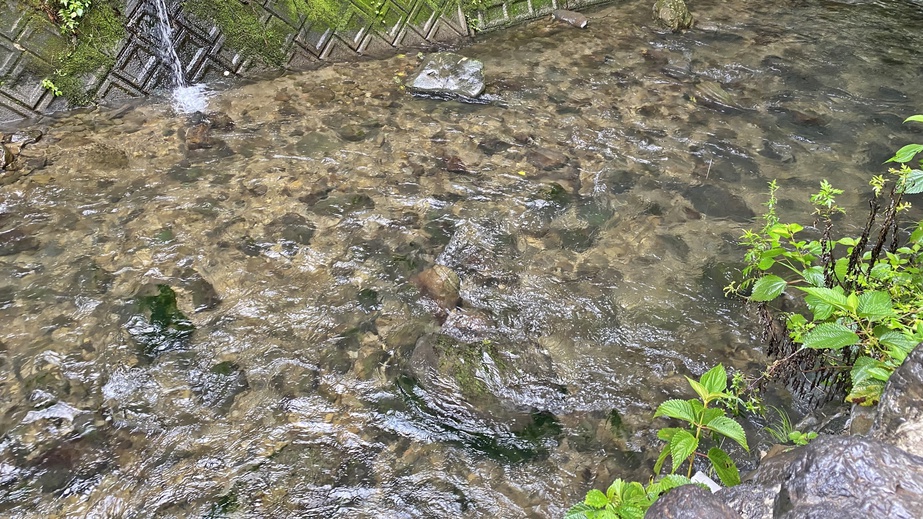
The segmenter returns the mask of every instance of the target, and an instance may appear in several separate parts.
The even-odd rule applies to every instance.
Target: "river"
[[[544,20],[479,37],[457,52],[484,62],[489,104],[465,104],[412,97],[400,86],[421,62],[416,52],[217,88],[210,97],[210,135],[194,135],[199,116],[179,116],[157,99],[75,112],[17,125],[44,131],[43,139],[25,148],[36,171],[0,188],[0,512],[10,518],[340,517],[559,517],[593,485],[603,489],[614,477],[645,478],[659,449],[651,414],[663,399],[687,395],[685,376],[699,375],[716,362],[753,373],[763,365],[757,327],[746,307],[721,293],[743,262],[739,235],[758,224],[769,180],[778,179],[781,217],[807,221],[808,196],[825,177],[843,190],[846,229],[863,225],[869,181],[895,149],[922,136],[902,119],[921,111],[921,9],[911,2],[699,2],[691,6],[699,26],[680,35],[653,26],[649,2],[623,3],[591,11],[585,31]],[[459,277],[459,294],[436,303],[420,272]],[[761,432],[750,424],[751,444]]]

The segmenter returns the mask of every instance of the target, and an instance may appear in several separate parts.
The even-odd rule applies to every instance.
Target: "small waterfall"
[[[185,78],[183,66],[173,43],[173,31],[169,21],[169,13],[165,0],[154,0],[155,9],[157,14],[157,27],[158,35],[162,43],[160,58],[168,64],[172,74],[174,88],[172,94],[173,106],[176,111],[180,113],[204,112],[207,107],[207,100],[204,84],[189,85]]]

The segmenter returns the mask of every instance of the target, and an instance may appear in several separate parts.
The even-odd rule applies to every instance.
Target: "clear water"
[[[484,37],[460,52],[484,61],[493,105],[469,105],[412,98],[399,87],[420,61],[412,54],[381,61],[339,65],[214,92],[208,108],[229,118],[212,115],[211,148],[189,151],[198,117],[177,116],[167,104],[146,103],[26,123],[47,133],[23,155],[41,168],[0,188],[0,512],[7,517],[558,517],[592,485],[648,474],[657,443],[650,417],[657,402],[684,394],[685,378],[715,363],[755,370],[762,361],[752,316],[720,291],[743,256],[736,239],[760,210],[769,180],[779,179],[782,216],[803,215],[807,195],[823,177],[846,189],[841,202],[857,214],[843,225],[861,224],[868,179],[894,149],[921,136],[901,119],[920,111],[919,8],[907,2],[872,3],[794,2],[752,3],[703,1],[694,5],[700,29],[677,36],[651,26],[648,4],[619,5],[593,12],[586,31],[542,21]],[[157,295],[159,284],[169,286],[196,330],[155,344],[145,299]],[[437,263],[460,275],[461,307],[448,313],[422,295],[413,277]]]

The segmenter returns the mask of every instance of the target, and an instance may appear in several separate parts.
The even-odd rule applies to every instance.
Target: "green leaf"
[[[867,407],[876,405],[880,400],[885,383],[878,380],[871,379],[859,385],[854,384],[849,394],[845,400],[848,402],[858,404]]]
[[[851,312],[856,312],[859,304],[859,300],[857,295],[854,293],[852,293],[847,296],[846,300],[847,304],[847,309]]]
[[[823,268],[819,266],[813,266],[803,270],[802,275],[807,282],[813,286],[818,287],[824,287],[825,281],[824,279]]]
[[[571,507],[565,514],[564,519],[587,519],[590,517],[586,514],[595,511],[598,510],[584,503],[580,503]]]
[[[904,120],[904,124],[905,123],[913,121],[918,122],[923,122],[923,115],[913,115]]]
[[[719,364],[714,367],[702,375],[700,379],[701,384],[706,388],[709,393],[723,393],[727,388],[727,374],[723,364]]]
[[[705,425],[708,429],[736,441],[742,448],[749,452],[749,448],[747,444],[745,432],[740,424],[731,418],[724,416],[717,416]]]
[[[707,455],[719,478],[726,487],[730,487],[739,485],[741,481],[738,469],[728,454],[718,447],[714,447],[709,450]]]
[[[868,356],[862,356],[857,358],[851,371],[850,375],[853,386],[860,386],[865,385],[874,380],[886,383],[892,372],[883,362]]]
[[[688,430],[679,430],[673,437],[670,444],[670,448],[672,461],[672,472],[674,472],[679,468],[683,461],[690,457],[695,451],[698,446],[698,440]]]
[[[816,297],[808,294],[805,298],[805,302],[809,309],[811,310],[814,320],[823,321],[829,318],[835,310],[833,306],[826,303]]]
[[[625,490],[626,484],[622,479],[618,478],[609,486],[606,492],[606,496],[608,500],[617,504],[622,501],[622,495]]]
[[[902,332],[890,330],[883,333],[879,336],[879,342],[889,348],[888,355],[899,364],[902,364],[906,357],[913,349],[917,345],[917,341]]]
[[[724,409],[714,407],[705,409],[702,417],[702,423],[708,423],[712,421],[716,417],[724,415],[725,412]]]
[[[604,493],[597,489],[591,489],[587,494],[584,503],[589,506],[597,509],[601,509],[605,507],[609,503],[609,499],[607,497]],[[621,481],[620,479],[615,481]]]
[[[653,483],[648,486],[647,492],[650,499],[654,500],[661,494],[674,488],[685,485],[692,484],[692,481],[688,478],[684,476],[675,474],[670,474]]]
[[[858,307],[857,312],[859,316],[874,321],[880,320],[894,315],[891,298],[887,292],[877,291],[868,291],[858,295]]]
[[[842,324],[829,322],[818,325],[804,336],[803,341],[803,345],[808,348],[815,349],[838,349],[858,343],[860,339],[856,333]]]
[[[894,156],[887,160],[886,162],[892,162],[907,163],[911,161],[918,152],[923,151],[923,145],[915,144],[908,144],[899,149]]]
[[[828,288],[812,287],[799,287],[799,289],[816,298],[823,302],[841,310],[847,310],[848,306],[846,296],[840,291]]]
[[[755,282],[750,298],[751,300],[761,302],[773,300],[783,292],[787,285],[785,280],[778,276],[769,274],[762,277]]]
[[[835,276],[839,279],[845,279],[847,275],[849,268],[849,257],[844,257],[837,259],[834,264],[834,272]]]
[[[655,475],[660,473],[664,462],[669,454],[670,454],[669,443],[667,443],[662,450],[654,466],[653,470]]]
[[[914,169],[910,172],[905,179],[905,183],[903,193],[908,194],[918,194],[923,192],[923,171]]]
[[[698,395],[703,402],[709,400],[709,391],[702,384],[695,380],[688,377],[685,377],[690,385]]]
[[[694,423],[696,418],[691,406],[687,401],[676,399],[672,399],[664,402],[658,407],[653,417],[665,416],[678,419],[683,420],[689,423]]]

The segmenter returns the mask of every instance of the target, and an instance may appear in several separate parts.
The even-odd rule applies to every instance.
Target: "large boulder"
[[[820,437],[808,445],[771,458],[763,463],[751,477],[748,485],[719,491],[716,495],[730,505],[745,518],[782,518],[786,519],[831,518],[843,519],[877,517],[909,519],[923,517],[923,459],[880,441],[856,436]],[[776,495],[771,501],[754,496]]]
[[[878,412],[870,432],[872,437],[896,446],[914,455],[923,456],[923,346],[917,346],[905,360],[901,367],[892,374],[883,392],[878,408]]]
[[[653,8],[653,17],[674,32],[678,32],[689,28],[693,25],[694,20],[683,0],[657,0]]]
[[[483,63],[454,53],[440,52],[428,55],[416,75],[409,80],[406,86],[414,93],[460,98],[476,98],[482,94],[485,88],[483,73]]]

